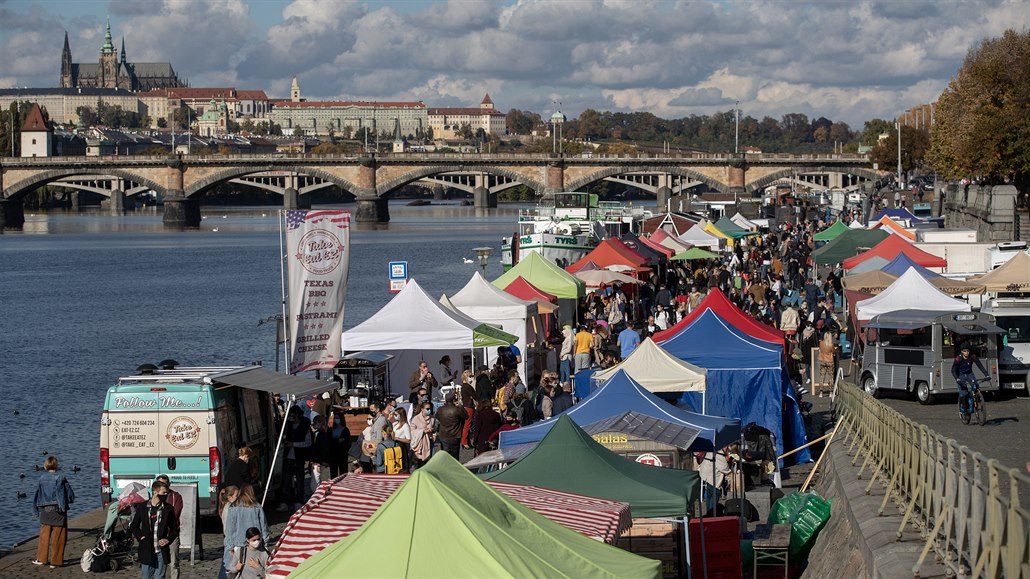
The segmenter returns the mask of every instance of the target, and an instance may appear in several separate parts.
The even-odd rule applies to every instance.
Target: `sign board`
[[[408,278],[408,262],[404,261],[389,262],[388,273],[389,271],[389,291],[395,293],[401,291],[406,285]]]
[[[639,455],[636,459],[636,462],[649,465],[658,467],[662,467],[663,464],[659,457],[654,454],[647,453]]]
[[[199,510],[198,505],[198,488],[196,483],[181,484],[173,483],[170,488],[182,495],[183,507],[179,519],[179,550],[189,550],[191,564],[195,564],[199,536],[197,523]],[[177,553],[172,555],[177,556]]]

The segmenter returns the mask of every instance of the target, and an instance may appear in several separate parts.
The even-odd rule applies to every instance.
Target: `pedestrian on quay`
[[[67,539],[67,523],[69,507],[75,501],[75,495],[70,484],[64,475],[58,472],[59,464],[57,457],[51,455],[46,458],[43,465],[44,471],[38,482],[33,505],[35,518],[39,519],[40,525],[39,542],[36,558],[31,562],[35,565],[49,564],[50,569],[62,566]]]
[[[238,562],[242,557],[241,551],[248,546],[247,531],[251,528],[257,528],[264,544],[268,544],[270,537],[265,515],[263,509],[257,501],[252,486],[245,485],[239,489],[239,496],[233,504],[227,507],[225,519],[224,537],[223,544],[224,548],[223,561],[227,578],[228,570],[234,567],[233,558]]]
[[[445,395],[444,404],[437,412],[436,418],[439,423],[438,439],[442,450],[450,454],[455,460],[459,460],[462,433],[467,417],[465,409],[460,406],[454,393],[450,392]]]
[[[302,502],[306,502],[305,481],[306,470],[305,466],[313,439],[310,420],[304,416],[300,406],[293,406],[289,409],[284,440],[284,445],[287,449],[284,459],[280,492],[281,503],[279,510],[284,512],[297,510]]]
[[[246,530],[247,547],[234,554],[230,562],[230,567],[227,573],[227,579],[264,579],[269,556],[263,542],[260,530],[254,526]]]
[[[410,422],[411,430],[411,442],[412,468],[418,468],[424,465],[431,457],[439,428],[439,422],[433,415],[433,404],[427,401],[418,406],[413,407],[413,415]]]
[[[168,492],[166,502],[172,507],[175,518],[176,527],[181,529],[181,515],[184,504],[182,495],[171,488],[171,482],[168,474],[162,474],[157,476],[155,480],[164,483],[168,486]],[[169,546],[170,556],[170,564],[167,571],[168,579],[179,579],[179,556],[180,538],[178,534]]]
[[[238,456],[229,466],[226,471],[224,482],[225,486],[234,486],[238,488],[245,484],[257,487],[260,481],[257,471],[258,465],[255,452],[249,447],[245,446],[238,449]]]
[[[138,558],[140,565],[142,579],[165,579],[167,566],[171,563],[170,544],[178,538],[179,531],[177,518],[171,505],[166,502],[170,491],[168,483],[156,480],[152,483],[150,500],[134,505],[133,517],[129,526],[129,533],[138,543]]]

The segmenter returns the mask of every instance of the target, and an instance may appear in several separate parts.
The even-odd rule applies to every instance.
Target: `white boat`
[[[561,192],[554,195],[553,203],[519,211],[518,234],[513,243],[513,237],[502,238],[501,260],[505,270],[513,266],[512,253],[517,251],[520,260],[531,251],[536,251],[546,258],[563,267],[578,260],[588,253],[605,237],[618,237],[627,232],[637,233],[641,222],[652,215],[651,211],[617,202],[598,201],[598,195],[582,192]]]

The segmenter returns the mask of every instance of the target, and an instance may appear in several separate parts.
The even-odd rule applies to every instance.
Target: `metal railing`
[[[1018,469],[1010,468],[901,415],[852,384],[840,382],[837,388],[837,407],[846,435],[840,443],[847,447],[853,465],[861,464],[857,477],[862,478],[868,467],[872,471],[865,490],[867,494],[878,480],[887,487],[879,512],[881,516],[892,498],[904,514],[897,535],[899,541],[906,526],[911,524],[927,540],[912,573],[917,577],[930,549],[950,572],[960,576],[1019,578],[1030,578],[1030,505],[1021,505],[1020,494],[1030,497],[1030,475]]]

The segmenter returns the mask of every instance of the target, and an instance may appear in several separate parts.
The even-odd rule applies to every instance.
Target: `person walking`
[[[833,337],[833,332],[829,331],[825,331],[819,344],[818,353],[818,358],[820,369],[819,378],[819,382],[817,386],[818,393],[818,397],[822,398],[824,394],[824,389],[832,395],[834,370],[834,364],[836,349]]]
[[[151,486],[151,500],[135,504],[132,521],[129,526],[129,533],[138,543],[138,555],[142,579],[165,579],[167,566],[170,562],[170,544],[179,536],[178,522],[172,506],[166,502],[170,489],[166,483],[155,480]]]
[[[312,443],[312,434],[310,420],[304,416],[300,407],[292,406],[288,412],[284,446],[287,450],[284,459],[280,492],[282,503],[279,510],[284,512],[297,510],[300,504],[306,501],[305,482],[306,471],[305,466]]]
[[[32,562],[35,565],[49,564],[52,569],[63,565],[64,555],[67,539],[67,519],[69,507],[74,501],[75,496],[71,486],[63,474],[58,473],[59,463],[57,458],[52,455],[46,458],[43,465],[44,471],[38,482],[34,498],[34,515],[40,522],[39,544],[36,557]]]
[[[264,579],[268,561],[268,553],[262,539],[260,530],[254,526],[246,530],[247,547],[238,551],[232,558],[227,575],[227,579]]]
[[[157,476],[155,480],[166,484],[169,490],[166,502],[172,506],[173,512],[175,517],[176,527],[181,529],[181,515],[184,505],[183,496],[179,493],[171,489],[171,482],[168,474],[162,474]],[[170,564],[167,570],[168,579],[179,579],[179,557],[180,537],[177,535],[175,539],[169,544],[170,560]]]
[[[240,551],[248,546],[247,530],[253,527],[258,529],[264,543],[268,543],[270,536],[264,512],[254,495],[253,487],[246,485],[240,488],[238,499],[227,509],[223,544],[225,549],[223,559],[226,571],[234,567],[232,558],[241,559]]]
[[[250,447],[245,446],[238,449],[238,457],[231,463],[227,469],[224,484],[239,487],[245,484],[249,484],[256,487],[260,480],[255,472],[257,464],[256,455]]]
[[[461,444],[463,448],[470,448],[469,435],[472,425],[476,402],[476,394],[472,369],[467,369],[462,373],[460,395],[461,404],[466,413],[466,418],[462,431]]]
[[[432,414],[432,403],[428,401],[412,408],[413,415],[410,421],[411,431],[411,441],[412,467],[418,468],[424,465],[431,457],[436,436],[439,429],[439,422]]]
[[[563,326],[562,331],[563,341],[559,352],[560,364],[559,368],[560,380],[564,382],[569,380],[572,373],[573,359],[575,340],[571,324],[567,322]]]
[[[574,341],[575,345],[574,350],[575,354],[574,358],[575,362],[574,373],[591,368],[590,353],[590,349],[592,341],[592,335],[587,329],[586,324],[581,324],[578,331],[575,335]]]
[[[449,392],[445,397],[444,405],[437,412],[437,419],[439,423],[438,439],[442,450],[450,454],[455,460],[459,460],[462,434],[467,417],[465,409],[458,405],[454,392]]]

